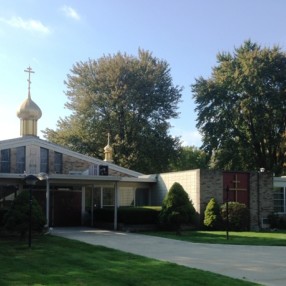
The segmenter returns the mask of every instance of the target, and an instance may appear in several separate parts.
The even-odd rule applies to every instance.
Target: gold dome
[[[21,119],[26,120],[37,120],[42,117],[42,112],[41,110],[35,102],[29,97],[21,104],[17,112],[17,116]]]
[[[104,147],[104,151],[105,157],[104,161],[111,162],[113,162],[113,157],[112,159],[113,153],[113,149],[110,145],[110,135],[108,132],[108,142],[106,146]]]
[[[37,120],[42,117],[42,112],[41,110],[36,103],[32,101],[30,93],[30,88],[31,82],[30,77],[31,73],[34,73],[31,68],[32,67],[29,67],[24,71],[29,73],[28,84],[28,96],[26,100],[22,103],[17,112],[17,115],[20,119],[20,135],[23,136],[37,136]]]

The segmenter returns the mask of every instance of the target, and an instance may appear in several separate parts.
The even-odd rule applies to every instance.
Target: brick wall
[[[159,174],[158,177],[158,182],[152,191],[151,200],[151,205],[161,205],[164,198],[171,187],[176,182],[180,183],[188,194],[193,203],[196,210],[202,217],[207,204],[213,196],[219,204],[223,204],[223,171],[209,170],[200,170],[196,170]],[[257,172],[250,172],[249,193],[249,203],[251,220],[250,221],[250,226],[251,230],[256,230],[259,228],[258,219],[258,215],[260,218],[260,223],[263,218],[267,218],[269,214],[273,212],[273,179],[272,174],[267,172],[259,174],[259,203],[258,200],[258,176]],[[259,225],[263,227],[262,223]],[[258,205],[260,206],[258,211]]]
[[[257,172],[251,172],[250,175],[250,218],[251,216],[250,225],[251,230],[258,230],[260,225],[263,228],[262,221],[263,218],[267,218],[269,214],[273,213],[273,176],[270,172],[266,172],[258,174]],[[258,217],[260,218],[260,222],[258,222]],[[259,187],[258,185],[259,182]],[[258,194],[259,191],[259,196]],[[259,205],[259,210],[258,208]]]

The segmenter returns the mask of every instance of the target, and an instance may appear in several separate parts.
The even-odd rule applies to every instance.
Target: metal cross
[[[25,71],[24,69],[24,72],[28,72],[29,74],[28,81],[27,79],[28,83],[28,95],[30,98],[30,88],[31,82],[30,77],[31,73],[35,73],[35,72],[31,70],[33,69],[29,66]]]
[[[235,173],[234,180],[232,182],[234,183],[234,187],[233,188],[229,188],[230,191],[234,191],[235,197],[235,201],[237,201],[237,192],[240,191],[247,191],[247,189],[243,188],[239,188],[238,186],[240,182],[238,179],[237,173],[236,175]]]

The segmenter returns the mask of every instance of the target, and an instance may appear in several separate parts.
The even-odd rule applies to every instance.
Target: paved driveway
[[[90,228],[54,228],[51,234],[71,239],[82,241],[90,244],[103,246],[156,259],[175,263],[189,267],[206,270],[235,278],[247,280],[265,285],[286,286],[286,247],[252,246],[241,246],[193,243],[174,240],[150,236],[139,234],[101,230]]]

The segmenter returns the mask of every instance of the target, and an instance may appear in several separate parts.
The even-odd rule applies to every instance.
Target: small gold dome
[[[17,116],[21,119],[26,120],[37,120],[42,117],[42,112],[41,110],[35,102],[28,96],[28,98],[22,103],[17,112]]]
[[[105,146],[104,149],[105,152],[112,152],[113,150],[113,149],[109,144]]]
[[[111,162],[113,162],[113,157],[112,159],[113,153],[113,149],[110,145],[110,135],[108,132],[108,142],[106,146],[104,147],[104,151],[105,157],[104,161]]]

